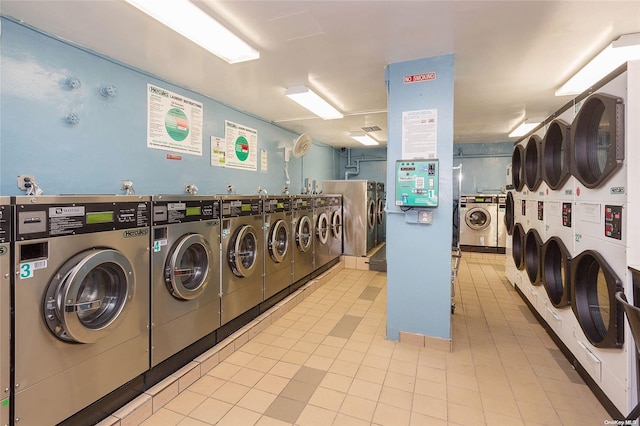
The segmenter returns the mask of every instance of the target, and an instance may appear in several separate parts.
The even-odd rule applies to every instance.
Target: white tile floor
[[[385,340],[386,273],[344,268],[294,307],[241,344],[236,343],[236,350],[210,369],[201,368],[202,376],[190,385],[171,393],[145,409],[146,421],[132,416],[104,424],[178,425],[182,426],[209,425],[392,425],[601,425],[610,417],[560,352],[504,277],[504,255],[463,253],[456,289],[456,311],[452,318],[453,352],[446,352]]]

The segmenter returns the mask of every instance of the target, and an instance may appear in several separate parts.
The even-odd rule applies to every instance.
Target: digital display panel
[[[251,210],[251,205],[249,204],[242,204],[241,209],[242,212],[250,212]]]
[[[202,210],[200,206],[195,206],[197,207],[187,207],[186,210],[186,216],[195,216],[200,215],[202,214]]]
[[[114,222],[114,211],[106,211],[104,212],[90,212],[86,214],[86,224],[93,224],[110,223]]]

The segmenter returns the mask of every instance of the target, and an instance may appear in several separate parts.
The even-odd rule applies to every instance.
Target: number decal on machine
[[[42,260],[33,262],[25,263],[20,263],[20,270],[19,275],[20,279],[26,279],[34,277],[34,271],[38,269],[43,269],[47,267],[47,260]]]

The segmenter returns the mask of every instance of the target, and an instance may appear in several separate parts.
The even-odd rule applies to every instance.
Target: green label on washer
[[[8,247],[5,245],[0,245],[0,256],[2,256],[6,255],[9,251]]]

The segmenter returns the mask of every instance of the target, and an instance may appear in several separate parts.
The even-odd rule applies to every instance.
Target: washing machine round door
[[[542,259],[541,263],[542,271],[542,280],[549,298],[554,307],[561,308],[569,305],[570,293],[569,285],[571,257],[567,248],[559,237],[553,236],[544,243],[542,251]]]
[[[271,227],[269,235],[268,245],[269,253],[273,261],[277,263],[281,263],[287,254],[289,242],[289,228],[284,220],[278,219]]]
[[[299,250],[303,252],[307,252],[311,249],[312,243],[312,222],[308,215],[303,215],[300,219],[297,224],[296,231],[296,242]]]
[[[202,235],[196,234],[190,234],[181,237],[174,245],[171,249],[165,267],[165,282],[169,291],[175,298],[183,300],[191,300],[200,296],[206,288],[211,264],[211,251],[208,242]]]
[[[43,310],[46,323],[53,334],[64,341],[79,343],[93,343],[111,334],[117,327],[124,317],[135,292],[135,279],[132,265],[121,252],[111,249],[94,249],[77,254],[66,262],[57,272],[48,285],[44,300]]]
[[[380,199],[377,202],[377,207],[376,214],[377,224],[381,226],[384,220],[384,200]]]
[[[565,122],[558,118],[550,123],[543,140],[542,149],[542,165],[543,179],[552,190],[558,190],[568,179],[570,175],[570,163],[571,157],[569,154],[570,149],[569,145],[570,131],[570,126]]]
[[[340,211],[341,210],[337,210],[333,212],[331,219],[331,224],[332,236],[335,238],[341,238],[342,230],[342,215]]]
[[[572,171],[577,179],[587,188],[597,188],[613,175],[623,164],[624,156],[624,126],[623,119],[624,115],[622,99],[603,94],[594,94],[587,99],[574,120],[572,128]]]
[[[375,203],[373,199],[369,199],[368,206],[368,227],[370,230],[374,228],[376,220],[376,207]]]
[[[624,340],[623,336],[624,328],[622,308],[615,298],[616,293],[623,290],[622,281],[599,253],[593,250],[586,250],[573,259],[571,265],[571,306],[585,335],[593,346],[601,348],[621,348]]]
[[[485,229],[490,226],[491,220],[491,215],[485,208],[481,207],[472,207],[466,212],[465,219],[467,226],[471,229],[475,231],[480,231]]]
[[[514,187],[516,191],[520,192],[523,188],[525,183],[525,177],[524,156],[525,158],[524,147],[521,145],[517,145],[514,149],[512,156],[512,182]]]
[[[515,207],[514,204],[514,200],[512,192],[508,192],[506,197],[505,208],[505,213],[504,218],[507,234],[512,235],[514,228],[515,224],[514,219],[514,211]]]
[[[239,277],[249,277],[255,272],[257,263],[258,251],[258,239],[256,231],[254,227],[250,225],[242,225],[235,234],[232,240],[228,254],[229,260],[233,273]]]
[[[329,222],[327,214],[323,212],[317,217],[316,228],[316,235],[319,242],[323,245],[327,243],[329,235]]]
[[[520,223],[516,223],[513,230],[512,237],[512,255],[515,265],[518,270],[522,270],[525,266],[524,257],[525,248],[524,250],[524,237],[525,233],[523,228]]]

